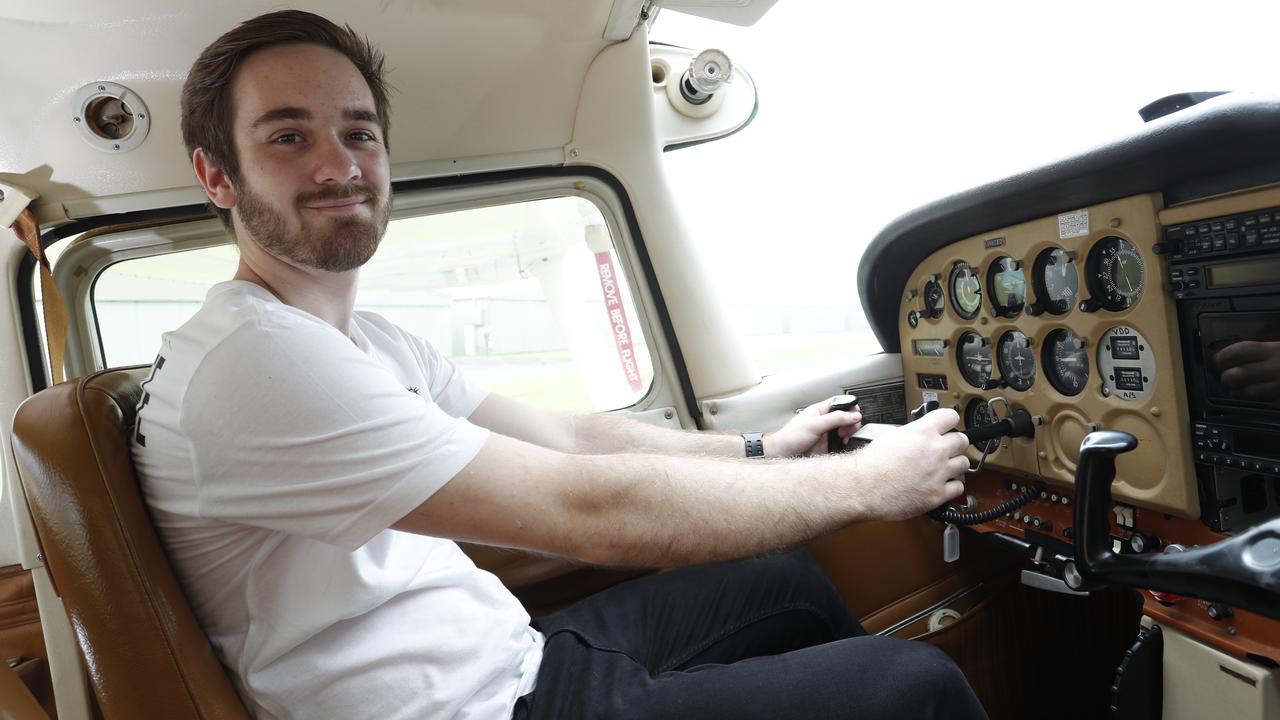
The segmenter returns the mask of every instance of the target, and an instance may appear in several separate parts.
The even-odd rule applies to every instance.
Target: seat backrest
[[[128,439],[148,367],[135,367],[106,371],[44,390],[24,402],[14,417],[13,446],[19,474],[47,568],[69,615],[98,701],[105,717],[219,720],[249,717],[181,590],[142,501],[131,459]]]

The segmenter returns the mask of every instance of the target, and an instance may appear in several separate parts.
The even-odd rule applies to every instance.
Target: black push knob
[[[1234,612],[1232,608],[1222,603],[1211,603],[1208,607],[1208,614],[1213,620],[1218,621],[1229,618],[1234,617]]]

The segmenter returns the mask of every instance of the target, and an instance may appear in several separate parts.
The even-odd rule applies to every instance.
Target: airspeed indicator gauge
[[[1087,281],[1091,296],[1087,303],[1090,307],[1081,309],[1093,310],[1100,308],[1110,311],[1120,311],[1130,308],[1140,300],[1145,284],[1145,264],[1136,246],[1127,240],[1113,235],[1099,241],[1090,252],[1086,264]]]
[[[981,306],[981,285],[975,270],[965,262],[956,262],[951,272],[949,282],[953,306],[957,313],[964,319],[971,320],[975,318]]]

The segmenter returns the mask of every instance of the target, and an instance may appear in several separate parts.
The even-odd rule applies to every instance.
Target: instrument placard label
[[[1078,210],[1064,213],[1058,215],[1059,239],[1065,239],[1089,235],[1089,217],[1088,208]]]

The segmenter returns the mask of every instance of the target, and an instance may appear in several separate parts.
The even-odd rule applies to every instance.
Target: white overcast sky
[[[930,201],[1092,147],[1140,127],[1139,107],[1173,92],[1211,90],[1277,91],[1280,44],[1280,3],[1232,0],[1194,3],[1133,1],[1050,3],[1020,2],[854,2],[781,0],[755,27],[738,28],[662,10],[650,38],[698,49],[718,47],[749,72],[759,88],[759,112],[751,126],[729,138],[665,155],[673,184],[682,197],[688,223],[731,304],[758,301],[845,305],[856,292],[855,268],[865,244],[894,217]],[[705,202],[711,191],[724,197],[723,204]]]

